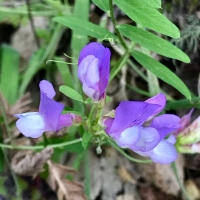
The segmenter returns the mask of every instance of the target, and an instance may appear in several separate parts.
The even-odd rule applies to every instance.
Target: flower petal
[[[109,79],[110,67],[110,51],[107,47],[106,49],[102,44],[95,42],[93,42],[84,47],[81,52],[79,58],[78,64],[79,66],[78,71],[78,75],[81,82],[86,84],[88,88],[92,88],[96,90],[95,96],[94,100],[99,100],[104,97],[106,87],[107,87]],[[84,73],[86,75],[84,80],[82,75],[80,75]],[[88,92],[88,93],[92,94],[92,91]],[[91,82],[91,84],[88,83]]]
[[[52,84],[49,82],[45,80],[41,81],[39,85],[40,89],[40,91],[44,93],[45,95],[51,99],[56,95],[54,94],[56,94]]]
[[[64,115],[60,115],[57,129],[59,130],[65,127],[71,126],[73,123],[73,115],[71,114],[62,114]]]
[[[98,101],[100,97],[99,83],[100,79],[99,74],[99,62],[97,58],[96,59],[93,55],[89,55],[85,57],[81,62],[78,69],[78,75],[83,85],[83,90],[85,94],[96,101]]]
[[[64,108],[64,104],[57,102],[47,96],[45,92],[44,94],[43,91],[40,91],[40,101],[39,112],[43,117],[45,121],[46,126],[46,130],[51,131],[57,131],[58,129],[58,124],[61,113]]]
[[[119,146],[123,148],[129,148],[129,146],[134,144],[139,138],[140,134],[139,136],[140,132],[140,127],[136,126],[134,126],[129,128],[128,128],[123,131],[120,135],[120,136],[116,141]]]
[[[176,143],[176,139],[174,135],[171,135],[166,139],[165,140],[174,145]]]
[[[166,104],[166,98],[164,94],[161,93],[145,101],[146,102],[152,104],[156,104],[161,106],[159,107],[158,108],[155,112],[152,117],[161,112],[164,108]]]
[[[105,50],[106,48],[101,43],[93,42],[91,43],[90,43],[84,47],[81,51],[79,56],[78,65],[80,65],[80,64],[85,57],[89,55],[94,55],[92,56],[96,57],[99,61],[100,64],[104,56]]]
[[[150,156],[153,161],[153,162],[157,163],[166,164],[170,163],[176,160],[178,156],[178,154],[174,146],[174,145],[169,142],[165,140],[162,140],[152,151],[148,152],[145,153],[149,155],[147,156]]]
[[[153,120],[150,126],[156,128],[158,131],[160,135],[161,139],[163,139],[170,133],[174,131],[180,127],[179,121],[180,123],[180,118],[178,116],[170,114],[164,114],[162,115],[157,117],[153,119]]]
[[[180,120],[179,125],[180,123],[180,128],[173,132],[175,133],[172,133],[176,136],[182,131],[190,125],[191,120],[191,116],[194,110],[194,109],[195,108],[191,109],[189,113],[183,116]]]
[[[78,70],[78,76],[82,83],[83,83],[89,79],[90,80],[91,78],[91,82],[90,85],[94,85],[94,81],[95,83],[95,84],[99,82],[99,62],[97,58],[92,55],[89,55],[85,57],[79,65]],[[91,76],[88,75],[91,73]]]
[[[140,127],[140,129],[139,138],[135,144],[130,147],[130,149],[138,151],[145,152],[149,151],[156,147],[160,141],[160,137],[158,131],[155,129],[151,127]]]
[[[99,65],[100,75],[99,90],[100,88],[100,96],[101,98],[103,94],[104,94],[109,81],[110,73],[110,58],[111,54],[109,49],[107,48],[106,48],[102,59]]]
[[[40,113],[36,112],[32,112],[28,113],[24,113],[19,115],[18,114],[14,116],[20,117],[19,118],[16,123],[16,125],[19,130],[23,135],[27,137],[36,138],[40,137],[43,133],[44,132],[46,131],[45,126],[45,122],[43,118]]]
[[[109,131],[110,134],[116,133],[120,133],[124,130],[135,125],[141,125],[145,122],[147,118],[153,114],[158,109],[159,105],[149,104],[145,102],[144,102],[124,101],[120,103],[116,110],[116,114],[113,122],[111,127]]]
[[[103,124],[104,124],[106,128],[105,131],[108,135],[110,135],[109,132],[110,134],[110,129],[114,120],[115,119],[109,117],[105,119],[103,119]]]

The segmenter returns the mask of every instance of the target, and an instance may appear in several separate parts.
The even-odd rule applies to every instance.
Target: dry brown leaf
[[[30,105],[32,101],[29,93],[27,93],[20,98],[13,106],[10,106],[5,98],[1,92],[0,93],[0,104],[2,107],[2,109],[0,109],[0,115],[2,115],[1,112],[4,111],[7,119],[7,122],[10,128],[13,124],[16,119],[16,117],[12,116],[15,114],[27,112],[31,110],[31,109]],[[16,138],[20,133],[16,127],[15,126],[10,130],[12,137],[12,138]],[[2,123],[1,127],[0,127],[3,133],[6,133],[7,131],[7,129],[4,123]],[[7,138],[8,134],[4,134],[4,141],[5,143],[10,142],[11,138]],[[3,109],[5,110],[2,110]]]
[[[47,180],[48,183],[52,189],[53,190],[57,192],[58,199],[61,200],[86,200],[86,198],[84,194],[83,193],[83,185],[75,181],[70,181],[64,178],[67,174],[71,174],[73,175],[77,172],[73,169],[59,164],[52,163],[51,161],[48,161],[47,163],[49,167],[49,176]]]
[[[187,180],[186,184],[185,186],[188,194],[191,200],[195,200],[200,199],[200,192],[197,186],[194,182],[193,180]]]
[[[138,163],[134,164],[137,166],[138,172],[141,176],[143,178],[148,182],[152,183],[154,185],[162,191],[167,194],[176,196],[179,194],[180,188],[180,187],[176,179],[170,164],[161,164],[157,163],[145,164],[136,164]],[[183,157],[180,153],[179,156],[177,160],[176,161],[176,165],[178,173],[179,178],[181,182],[182,183],[183,183],[184,177],[183,167],[184,163],[183,161]],[[136,157],[137,157],[137,155],[133,155]]]
[[[30,93],[28,93],[24,94],[11,108],[10,106],[9,113],[11,115],[19,113],[22,113],[30,111],[31,108],[30,105],[32,102],[31,98]]]
[[[39,173],[43,171],[44,164],[50,159],[52,154],[53,154],[53,148],[48,147],[46,148],[40,152],[36,153],[34,153],[31,151],[20,151],[13,157],[12,162],[12,168],[14,171],[16,173],[23,176],[35,176]]]
[[[136,200],[134,196],[129,194],[123,194],[125,195],[121,195],[116,198],[116,200]]]
[[[125,167],[121,167],[118,169],[119,175],[123,181],[130,182],[128,183],[136,184],[136,182],[134,178],[132,176],[126,169]]]

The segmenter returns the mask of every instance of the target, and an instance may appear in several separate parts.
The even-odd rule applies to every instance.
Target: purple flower
[[[179,125],[180,123],[180,128],[173,132],[173,134],[176,138],[177,137],[179,133],[180,133],[190,125],[191,120],[191,116],[194,110],[193,108],[192,108],[189,113],[185,115],[182,117],[181,117],[180,121]]]
[[[169,154],[170,152],[174,155],[169,155],[168,162],[172,162],[170,158],[174,158],[178,156],[173,145],[164,139],[167,135],[175,130],[180,127],[179,122],[180,118],[174,115],[166,114],[157,117],[153,119],[149,126],[146,126],[144,123],[163,110],[166,103],[165,95],[159,94],[145,102],[129,101],[124,101],[120,103],[116,110],[115,118],[107,118],[104,123],[106,127],[106,133],[115,140],[118,145],[123,148],[129,148],[141,154],[144,153],[151,153],[147,155],[149,156],[154,154],[156,155],[155,151],[156,151],[155,147],[165,149],[165,151],[167,147]],[[156,159],[151,159],[157,163],[162,157]],[[163,163],[161,159],[159,163]],[[167,162],[165,159],[165,163]]]
[[[169,138],[165,139],[163,139],[159,142],[157,146],[151,150],[146,152],[136,151],[138,150],[132,149],[132,150],[139,154],[143,156],[147,156],[151,158],[153,162],[157,163],[166,164],[170,163],[176,160],[178,156],[178,154],[174,145],[176,142],[176,140],[174,136],[172,135],[170,135]]]
[[[39,83],[40,90],[40,101],[39,112],[31,112],[19,114],[15,114],[15,116],[19,118],[16,123],[16,125],[19,130],[24,136],[28,137],[37,138],[39,137],[44,133],[42,132],[51,131],[55,132],[63,128],[63,127],[72,125],[74,120],[75,120],[79,117],[72,114],[61,114],[64,108],[64,104],[57,102],[56,101],[52,99],[55,95],[56,94],[54,89],[51,83],[45,80],[44,80]]]
[[[82,87],[83,90],[86,95],[91,98],[96,102],[104,98],[106,88],[108,84],[109,79],[110,67],[110,51],[107,47],[106,49],[102,44],[95,42],[93,42],[84,47],[81,52],[79,57],[78,64],[78,76],[83,86]]]

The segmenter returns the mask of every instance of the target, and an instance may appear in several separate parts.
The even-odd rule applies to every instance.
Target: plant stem
[[[111,74],[109,82],[111,82],[118,73],[126,63],[130,55],[128,52],[126,52],[121,59],[121,61],[117,68],[113,71],[115,72],[111,72]]]
[[[9,139],[10,139],[11,145],[13,145],[13,141],[10,129],[7,119],[7,118],[4,107],[1,105],[0,104],[1,111],[3,118],[5,124]]]
[[[186,199],[187,200],[191,200],[191,199],[188,194],[185,187],[184,186],[181,182],[178,175],[176,164],[174,161],[172,164],[171,162],[171,167],[176,178],[181,190],[184,195]]]
[[[90,200],[90,172],[89,159],[89,155],[88,155],[89,153],[87,149],[84,153],[84,163],[85,167],[84,165],[85,171],[85,184],[84,182],[85,187],[83,188],[85,188],[85,192],[87,196],[88,200]]]
[[[110,15],[110,16],[115,29],[116,33],[121,44],[124,48],[127,52],[128,51],[128,47],[124,41],[121,34],[117,28],[116,29],[117,25],[114,15],[113,8],[113,1],[111,0],[109,0]]]
[[[6,163],[9,168],[13,179],[15,183],[16,191],[16,195],[17,199],[22,199],[22,195],[21,197],[22,192],[20,186],[16,175],[12,169],[10,165],[10,162],[7,157],[5,150],[2,148],[2,150],[4,157]]]
[[[28,146],[16,146],[8,145],[0,143],[0,147],[3,148],[12,149],[16,149],[31,150],[40,150],[45,148],[45,147],[44,145]],[[82,138],[78,138],[80,139],[72,140],[74,141],[65,142],[57,144],[50,144],[46,146],[47,147],[58,148],[60,148],[70,145],[81,142],[82,140]]]
[[[152,163],[152,161],[150,160],[142,160],[134,158],[125,153],[120,147],[119,148],[117,144],[115,144],[115,143],[112,139],[108,138],[108,141],[111,145],[112,146],[123,155],[129,160],[137,163]]]

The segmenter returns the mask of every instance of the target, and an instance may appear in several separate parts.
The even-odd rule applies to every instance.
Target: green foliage
[[[75,17],[69,16],[60,16],[58,17],[54,17],[53,20],[58,23],[70,28],[73,30],[80,32],[84,35],[87,35],[92,37],[97,38],[101,40],[115,40],[117,39],[115,35],[107,30],[97,25],[92,23]]]
[[[145,3],[154,8],[161,8],[161,0],[144,0],[143,3]]]
[[[19,96],[18,97],[19,75],[19,53],[11,47],[6,45],[2,45],[0,49],[0,53],[1,60],[0,65],[1,69],[0,78],[0,89],[3,94],[7,100],[10,105],[14,104],[17,100]]]
[[[77,101],[83,102],[83,99],[81,95],[75,90],[67,86],[63,86],[65,85],[59,87],[59,89],[60,93],[61,92],[70,98]]]
[[[89,133],[86,129],[83,135],[82,141],[82,145],[85,150],[88,146],[90,141],[90,140],[92,136],[90,133],[90,131]]]
[[[189,63],[190,61],[189,57],[183,52],[175,46],[173,45],[169,42],[151,33],[136,27],[129,25],[123,24],[125,25],[120,25],[118,28],[121,33],[128,38],[133,41],[137,44],[141,44],[140,45],[161,55],[172,58],[177,59],[184,62]]]
[[[136,51],[132,51],[132,56],[143,66],[154,74],[159,78],[162,80],[175,88],[184,95],[187,99],[191,99],[191,94],[189,90],[186,86],[181,80],[180,78],[179,78],[172,72],[166,67],[157,61],[150,57],[140,52]]]
[[[92,0],[92,2],[96,5],[102,10],[106,12],[110,11],[109,10],[109,1],[107,0]]]
[[[180,37],[180,33],[177,27],[171,22],[163,15],[160,12],[146,4],[142,4],[140,0],[128,0],[124,1],[120,0],[114,0],[115,4],[126,14],[133,20],[139,24],[145,27],[155,31],[171,37],[174,38],[178,38]]]

